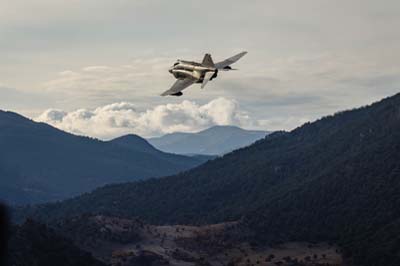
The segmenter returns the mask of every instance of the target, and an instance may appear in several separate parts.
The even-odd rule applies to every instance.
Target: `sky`
[[[33,1],[11,0],[0,0],[0,109],[18,112],[37,121],[44,121],[69,132],[105,139],[131,133],[149,137],[177,131],[193,132],[215,125],[237,125],[249,129],[278,130],[290,130],[304,123],[341,110],[362,106],[397,93],[400,87],[400,33],[400,2],[392,0],[306,0],[300,1],[276,0],[222,1],[138,0],[37,0]],[[175,81],[167,69],[178,59],[201,61],[204,53],[211,53],[215,62],[222,60],[244,50],[250,52],[233,66],[239,70],[220,74],[202,90],[196,85],[184,91],[183,97],[162,97],[158,95],[168,89]]]

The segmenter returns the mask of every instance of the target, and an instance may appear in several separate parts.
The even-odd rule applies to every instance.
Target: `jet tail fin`
[[[215,66],[215,65],[210,54],[205,54],[204,59],[203,57],[202,65],[207,67],[211,67],[214,68]]]

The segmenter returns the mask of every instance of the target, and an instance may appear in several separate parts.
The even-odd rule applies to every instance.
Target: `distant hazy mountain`
[[[150,145],[146,140],[134,135],[129,135],[106,142],[86,137],[76,136],[62,131],[43,123],[37,123],[15,113],[0,111],[0,198],[9,202],[18,204],[23,203],[41,202],[50,200],[61,199],[88,191],[102,185],[173,174],[196,166],[207,160],[207,158],[195,157],[189,157],[161,152]]]
[[[245,130],[235,126],[215,126],[208,129],[195,133],[183,133],[179,132],[165,135],[161,137],[148,139],[151,144],[162,151],[180,154],[195,154],[218,155],[224,154],[239,148],[247,146],[264,137],[269,133],[264,131]]]

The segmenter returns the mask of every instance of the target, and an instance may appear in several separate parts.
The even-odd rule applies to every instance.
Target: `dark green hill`
[[[0,199],[16,204],[39,202],[61,199],[89,191],[97,187],[110,183],[124,182],[176,173],[194,167],[205,161],[201,158],[194,158],[165,153],[157,150],[150,145],[146,140],[134,135],[125,136],[108,142],[69,134],[42,123],[37,123],[14,113],[0,111]]]
[[[131,135],[127,135],[116,138],[110,141],[112,143],[129,149],[135,151],[139,152],[143,152],[153,154],[164,155],[169,154],[160,151],[153,147],[149,142],[142,138],[136,135],[130,134]]]
[[[52,230],[46,227],[45,225],[29,220],[22,225],[13,228],[9,244],[9,251],[6,260],[7,261],[6,265],[19,266],[30,266],[34,265],[47,266],[105,266],[105,264],[95,259],[88,253],[77,248],[71,241],[59,236]]]
[[[258,240],[275,242],[294,240],[314,241],[327,240],[340,243],[361,265],[400,265],[400,152],[400,94],[369,106],[323,118],[313,123],[308,123],[290,132],[277,132],[249,147],[238,150],[182,174],[165,178],[120,185],[109,185],[77,198],[56,204],[38,207],[33,210],[34,215],[45,220],[88,212],[140,217],[151,223],[212,223],[243,218],[244,222],[256,231]]]

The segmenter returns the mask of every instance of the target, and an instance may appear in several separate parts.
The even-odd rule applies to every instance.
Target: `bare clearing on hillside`
[[[125,219],[101,216],[86,216],[66,221],[59,227],[65,236],[71,238],[79,246],[88,251],[101,260],[114,266],[145,265],[200,266],[218,266],[227,265],[231,266],[272,265],[280,266],[323,265],[343,265],[342,257],[337,247],[326,243],[313,244],[309,243],[286,243],[274,246],[262,246],[246,242],[245,237],[247,232],[240,227],[238,222],[225,223],[203,226],[187,226],[183,225],[165,226],[148,225],[136,219]]]

